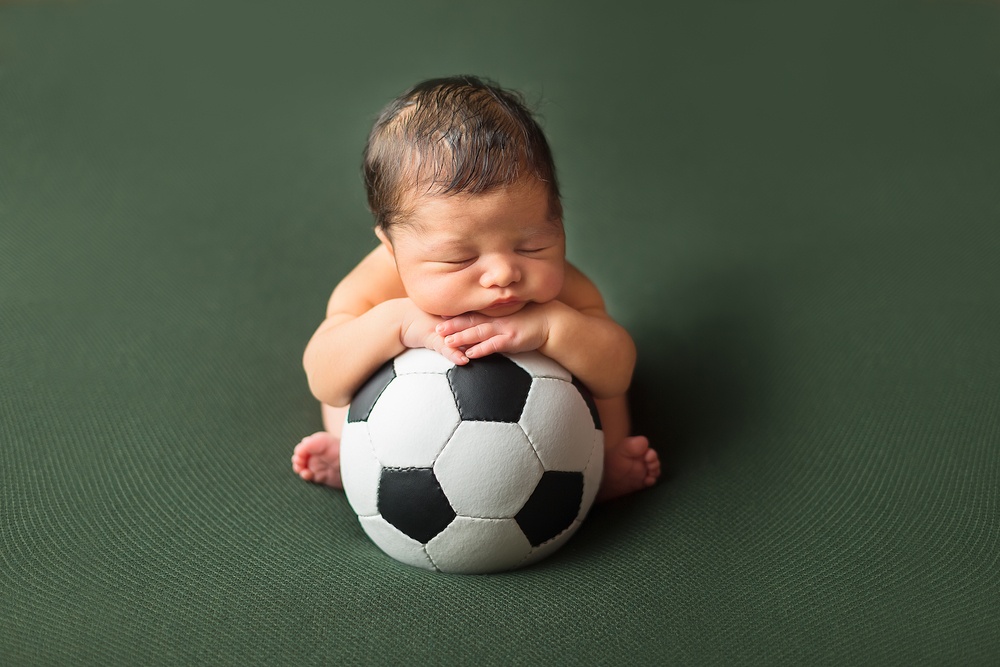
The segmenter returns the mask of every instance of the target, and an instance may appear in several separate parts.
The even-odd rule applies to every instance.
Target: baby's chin
[[[449,319],[464,315],[481,315],[493,318],[510,316],[522,310],[529,302],[518,302],[516,303],[504,304],[497,306],[477,310],[458,312],[451,312],[429,313],[445,319]]]

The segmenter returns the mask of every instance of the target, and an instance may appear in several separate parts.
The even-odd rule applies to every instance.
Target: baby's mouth
[[[482,310],[495,310],[498,308],[502,308],[505,306],[515,306],[523,304],[525,300],[510,296],[504,299],[498,299]]]

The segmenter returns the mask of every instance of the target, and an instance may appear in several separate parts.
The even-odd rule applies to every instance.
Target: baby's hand
[[[495,318],[476,313],[461,315],[437,324],[436,333],[443,337],[444,344],[451,348],[464,350],[466,357],[470,359],[482,357],[501,352],[514,353],[536,350],[546,343],[549,333],[549,323],[546,304],[529,304],[513,315]]]
[[[410,302],[409,306],[405,310],[400,326],[400,341],[407,348],[425,348],[434,350],[457,365],[463,365],[468,363],[469,359],[458,347],[446,343],[444,336],[438,333],[436,329],[440,324],[444,322],[443,318],[425,313]]]

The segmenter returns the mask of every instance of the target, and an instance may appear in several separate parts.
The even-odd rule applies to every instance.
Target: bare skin
[[[549,220],[547,190],[530,182],[486,194],[413,197],[408,221],[391,236],[377,231],[382,244],[359,264],[335,289],[328,306],[327,317],[308,344],[303,361],[312,391],[321,402],[325,430],[306,437],[296,446],[292,458],[293,470],[305,480],[342,489],[339,458],[341,429],[350,397],[381,364],[410,347],[432,348],[459,365],[493,353],[537,350],[562,364],[593,391],[605,433],[605,465],[598,501],[610,500],[654,485],[661,473],[659,458],[644,436],[631,436],[625,392],[635,363],[635,348],[629,335],[607,315],[598,289],[565,259],[562,222]]]

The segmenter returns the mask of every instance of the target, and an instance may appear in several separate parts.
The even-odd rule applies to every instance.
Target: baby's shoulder
[[[343,278],[334,290],[328,306],[328,314],[348,312],[359,315],[384,301],[405,296],[405,291],[399,278],[393,259],[384,246],[380,245],[372,251],[353,269]]]
[[[597,286],[581,271],[567,261],[563,288],[559,300],[579,311],[594,314],[605,314],[605,306],[603,298]]]

